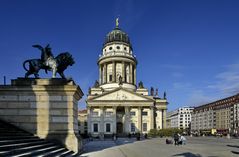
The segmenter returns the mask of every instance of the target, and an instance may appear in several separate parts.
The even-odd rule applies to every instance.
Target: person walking
[[[174,136],[174,142],[175,146],[178,145],[179,137],[177,133],[175,133]]]

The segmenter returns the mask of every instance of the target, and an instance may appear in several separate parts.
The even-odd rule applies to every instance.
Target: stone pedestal
[[[19,78],[12,81],[11,85],[0,86],[0,118],[15,125],[44,139],[49,139],[54,140],[66,146],[70,150],[77,152],[81,149],[81,142],[78,133],[78,105],[77,103],[81,98],[84,95],[79,86],[75,85],[74,81],[68,81],[64,79],[31,79]]]

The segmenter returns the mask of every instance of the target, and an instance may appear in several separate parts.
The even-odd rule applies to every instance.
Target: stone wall
[[[69,149],[77,153],[81,146],[81,142],[79,138],[78,131],[78,105],[77,103],[81,98],[84,95],[79,86],[75,85],[74,81],[67,81],[63,79],[31,79],[19,78],[12,81],[11,85],[0,86],[0,118],[15,125],[44,139],[49,139],[54,140],[63,144]]]

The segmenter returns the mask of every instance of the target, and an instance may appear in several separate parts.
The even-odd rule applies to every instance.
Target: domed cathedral
[[[111,136],[114,134],[121,136],[140,132],[141,133],[148,133],[150,129],[161,129],[166,127],[166,115],[167,105],[166,94],[162,99],[158,95],[158,91],[157,89],[155,95],[152,87],[149,95],[148,89],[144,87],[143,82],[140,81],[137,87],[136,82],[136,74],[137,60],[133,53],[133,49],[128,35],[120,29],[118,19],[116,19],[116,27],[106,35],[102,50],[102,54],[100,55],[97,63],[99,70],[99,80],[90,88],[86,102],[87,102],[88,124],[88,132],[91,136],[103,138],[107,136]]]
[[[120,87],[126,88],[127,89],[133,91],[136,89],[136,69],[137,61],[135,57],[133,56],[132,47],[128,35],[124,32],[116,25],[115,29],[108,33],[105,39],[104,45],[102,50],[103,52],[98,61],[99,71],[99,81],[100,87],[101,87],[107,91]]]

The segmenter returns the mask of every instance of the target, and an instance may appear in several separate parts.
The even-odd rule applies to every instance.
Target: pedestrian
[[[186,145],[186,138],[182,135],[180,138],[180,140],[182,143],[182,145]]]
[[[144,138],[147,139],[147,135],[148,137],[147,133],[145,133]]]
[[[166,144],[173,144],[172,140],[166,139]]]
[[[177,133],[175,133],[174,136],[174,142],[175,146],[178,145],[179,139],[179,137]]]
[[[128,133],[128,137],[130,140],[131,136],[131,133]]]
[[[112,140],[116,141],[114,140],[116,140],[115,133],[113,133],[112,136]]]

